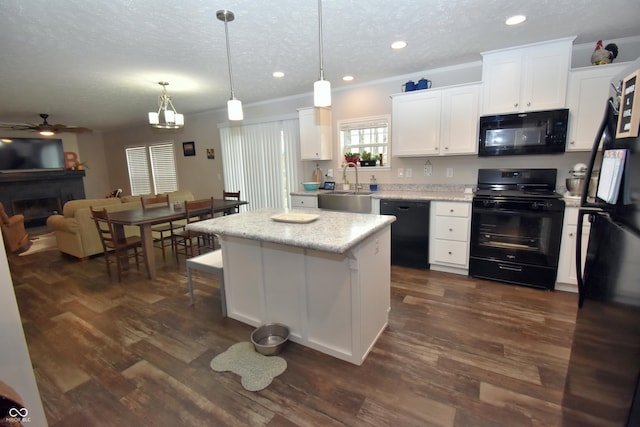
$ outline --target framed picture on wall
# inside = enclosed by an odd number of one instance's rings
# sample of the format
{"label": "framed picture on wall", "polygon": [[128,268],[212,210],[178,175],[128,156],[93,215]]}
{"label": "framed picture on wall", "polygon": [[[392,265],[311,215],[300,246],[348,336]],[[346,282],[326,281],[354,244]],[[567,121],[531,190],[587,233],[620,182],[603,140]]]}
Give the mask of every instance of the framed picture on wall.
{"label": "framed picture on wall", "polygon": [[184,156],[195,156],[196,152],[195,151],[195,144],[194,140],[189,142],[183,142],[183,152]]}
{"label": "framed picture on wall", "polygon": [[215,159],[215,153],[213,148],[207,148],[206,150],[208,160],[209,159]]}

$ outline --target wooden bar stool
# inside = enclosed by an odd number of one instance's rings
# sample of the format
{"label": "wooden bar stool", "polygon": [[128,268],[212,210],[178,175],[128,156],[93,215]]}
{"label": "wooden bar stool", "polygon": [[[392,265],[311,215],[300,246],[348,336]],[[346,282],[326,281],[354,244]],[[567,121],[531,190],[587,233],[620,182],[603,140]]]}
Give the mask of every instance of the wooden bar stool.
{"label": "wooden bar stool", "polygon": [[223,317],[227,317],[227,311],[224,284],[222,252],[219,249],[214,251],[205,253],[201,255],[187,259],[186,263],[188,283],[188,287],[190,296],[190,305],[194,305],[194,297],[192,279],[192,270],[198,270],[218,275],[220,286],[220,294],[222,313]]}

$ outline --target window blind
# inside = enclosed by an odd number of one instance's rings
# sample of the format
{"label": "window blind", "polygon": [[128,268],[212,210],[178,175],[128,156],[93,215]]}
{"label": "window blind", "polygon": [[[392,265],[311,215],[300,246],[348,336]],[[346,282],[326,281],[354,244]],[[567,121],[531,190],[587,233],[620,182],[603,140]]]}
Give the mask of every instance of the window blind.
{"label": "window blind", "polygon": [[173,143],[161,143],[148,146],[131,147],[126,149],[126,154],[132,195],[147,194],[158,194],[178,190],[177,176]]}
{"label": "window blind", "polygon": [[178,189],[175,161],[175,154],[173,144],[169,143],[150,145],[149,150],[154,187],[157,194],[175,191]]}
{"label": "window blind", "polygon": [[126,151],[127,162],[132,195],[145,194],[151,194],[151,183],[149,173],[149,168],[145,146],[140,147],[135,147],[127,148]]}
{"label": "window blind", "polygon": [[220,132],[224,170],[225,189],[229,191],[241,191],[242,198],[248,201],[251,208],[256,209],[267,207],[278,208],[288,207],[288,196],[290,192],[295,190],[300,174],[299,135],[298,120],[294,119],[234,127],[221,128]]}

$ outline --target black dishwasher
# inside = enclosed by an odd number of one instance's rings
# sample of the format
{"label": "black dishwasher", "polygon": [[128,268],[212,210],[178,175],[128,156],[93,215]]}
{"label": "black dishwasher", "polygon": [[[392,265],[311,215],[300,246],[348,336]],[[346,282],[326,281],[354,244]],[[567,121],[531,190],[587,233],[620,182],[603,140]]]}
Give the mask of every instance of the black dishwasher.
{"label": "black dishwasher", "polygon": [[429,215],[430,203],[426,202],[382,199],[380,203],[380,214],[393,215],[397,218],[391,225],[391,264],[423,269],[429,269],[429,257],[428,253],[429,241]]}

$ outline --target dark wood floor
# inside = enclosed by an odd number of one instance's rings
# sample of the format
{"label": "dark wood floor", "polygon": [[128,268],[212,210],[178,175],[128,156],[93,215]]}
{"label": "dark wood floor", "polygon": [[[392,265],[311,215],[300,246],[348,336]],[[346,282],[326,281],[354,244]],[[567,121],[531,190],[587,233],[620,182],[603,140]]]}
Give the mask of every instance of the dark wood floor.
{"label": "dark wood floor", "polygon": [[101,255],[81,263],[53,251],[24,257],[10,256],[9,263],[35,373],[50,426],[188,426],[192,425],[309,426],[330,425],[369,426],[563,426],[561,402],[576,312],[576,295],[560,292],[550,292],[472,279],[463,276],[392,267],[392,307],[389,326],[360,368],[291,342],[282,354],[289,368],[266,389],[257,393],[244,390],[236,374],[212,372],[210,360],[236,342],[249,340],[252,327],[221,316],[217,283],[213,276],[196,274],[196,306],[189,306],[184,265],[179,270],[170,256],[164,264],[158,252],[159,279],[151,282],[133,268],[120,283],[108,280]]}

